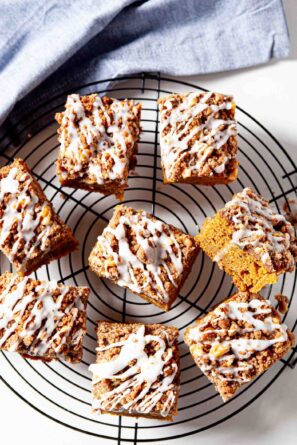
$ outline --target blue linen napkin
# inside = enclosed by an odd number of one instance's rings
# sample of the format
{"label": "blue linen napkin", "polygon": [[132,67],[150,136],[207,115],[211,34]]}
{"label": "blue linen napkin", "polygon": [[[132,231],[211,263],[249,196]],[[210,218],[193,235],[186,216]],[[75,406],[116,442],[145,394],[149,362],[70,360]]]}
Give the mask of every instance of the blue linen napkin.
{"label": "blue linen napkin", "polygon": [[273,58],[287,57],[289,50],[289,38],[281,0],[142,0],[1,0],[0,5],[0,124],[15,107],[8,120],[8,126],[50,97],[77,85],[107,78],[144,71],[159,71],[173,75],[190,75],[236,69],[266,62]]}

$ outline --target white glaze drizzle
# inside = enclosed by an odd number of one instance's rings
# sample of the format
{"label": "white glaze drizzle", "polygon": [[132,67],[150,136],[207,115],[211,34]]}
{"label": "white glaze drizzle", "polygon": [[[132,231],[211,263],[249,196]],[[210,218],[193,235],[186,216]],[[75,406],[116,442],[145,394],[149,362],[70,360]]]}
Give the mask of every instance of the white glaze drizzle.
{"label": "white glaze drizzle", "polygon": [[[199,366],[206,375],[211,375],[222,380],[231,381],[242,383],[251,380],[243,374],[253,367],[249,361],[249,359],[255,352],[264,351],[274,344],[287,341],[288,337],[286,325],[276,322],[272,314],[272,307],[269,301],[260,300],[256,298],[246,302],[229,301],[218,306],[212,313],[205,317],[204,321],[190,329],[188,336],[189,340],[195,344],[208,345],[212,346],[208,353],[204,352],[197,357],[199,361]],[[250,327],[233,329],[232,326],[228,329],[213,329],[209,323],[217,323],[223,319],[227,319],[246,322]],[[268,339],[247,338],[243,335],[250,333],[255,334],[258,332],[273,333],[272,338]],[[215,355],[215,346],[226,348],[226,353],[219,357]],[[264,320],[259,320],[256,316],[264,313],[265,317]],[[236,366],[232,366],[233,360],[236,360]],[[229,360],[232,365],[225,365]],[[209,334],[214,334],[209,340]],[[234,335],[239,336],[239,338],[234,338]]]}
{"label": "white glaze drizzle", "polygon": [[[226,99],[221,105],[211,105],[207,103],[213,93],[198,94],[196,93],[192,93],[183,96],[182,102],[174,108],[172,102],[176,96],[171,96],[160,106],[161,112],[161,145],[162,165],[165,170],[167,178],[169,179],[177,165],[190,153],[198,156],[198,160],[193,158],[182,173],[183,177],[187,177],[197,173],[212,154],[214,150],[220,150],[227,142],[230,137],[237,135],[236,124],[234,119],[224,120],[216,118],[215,115],[221,110],[230,110],[232,107],[232,97],[226,97]],[[196,118],[207,108],[210,113],[205,122],[195,126],[187,133]],[[231,154],[225,156],[222,163],[214,169],[215,173],[220,174],[224,172],[226,165],[232,157]],[[199,133],[202,135],[190,146],[191,141]],[[220,126],[224,126],[223,130]]]}
{"label": "white glaze drizzle", "polygon": [[[24,173],[20,179],[17,179],[18,169],[15,167],[11,168],[7,177],[1,179],[0,186],[0,202],[7,198],[6,206],[2,208],[2,215],[0,218],[0,249],[4,246],[7,239],[11,234],[13,228],[14,237],[13,246],[4,252],[12,263],[17,256],[19,251],[25,253],[21,263],[16,266],[19,271],[25,271],[27,263],[39,250],[39,249],[45,253],[47,251],[46,242],[51,229],[52,222],[48,217],[44,217],[46,208],[49,204],[45,202],[41,204],[36,194],[31,194],[30,189],[33,179],[30,174]],[[35,231],[39,226],[40,232],[37,236]],[[17,229],[14,230],[15,224]]]}
{"label": "white glaze drizzle", "polygon": [[[106,392],[93,401],[93,408],[97,410],[110,410],[116,412],[127,411],[130,413],[140,413],[145,414],[150,413],[162,397],[164,398],[163,402],[162,416],[166,417],[169,413],[175,399],[175,391],[179,388],[173,383],[178,369],[176,362],[172,362],[171,369],[172,373],[168,376],[164,376],[164,371],[172,357],[172,350],[170,346],[166,348],[166,343],[161,337],[153,335],[145,335],[145,326],[140,326],[136,333],[131,333],[127,339],[123,341],[111,344],[102,348],[97,348],[97,350],[102,352],[117,347],[121,348],[119,355],[114,359],[110,361],[92,364],[89,369],[93,374],[93,385],[105,379],[112,380],[119,380],[121,383],[112,390]],[[152,342],[156,342],[160,348],[151,355],[146,354],[145,347]],[[139,388],[139,392],[137,396],[126,402],[124,400],[132,390]],[[129,365],[132,361],[136,361],[133,366]]]}
{"label": "white glaze drizzle", "polygon": [[[178,287],[179,283],[175,280],[171,270],[166,262],[171,263],[175,271],[181,276],[183,269],[183,263],[182,252],[176,237],[167,225],[165,234],[165,225],[159,220],[153,220],[144,212],[135,213],[135,214],[123,215],[121,216],[117,225],[114,229],[109,226],[105,228],[102,235],[98,237],[98,241],[105,255],[112,256],[117,268],[119,275],[118,284],[128,288],[137,293],[143,292],[147,286],[151,286],[157,293],[164,302],[168,301],[168,294],[160,277],[161,268],[165,269],[169,280],[173,286]],[[143,250],[147,259],[146,263],[141,262],[137,255],[132,252],[126,233],[126,226],[130,227],[135,235],[137,243]],[[118,242],[118,252],[114,252],[107,237],[108,234],[112,234]],[[141,271],[143,281],[141,284],[135,275],[137,269]],[[106,263],[106,276],[108,276],[108,263]],[[172,249],[175,248],[176,252]]]}
{"label": "white glaze drizzle", "polygon": [[[61,131],[59,139],[61,144],[60,153],[60,158],[69,159],[74,163],[74,171],[82,175],[86,175],[86,171],[83,168],[85,159],[87,162],[87,176],[100,185],[107,181],[118,179],[124,181],[123,175],[129,161],[127,157],[127,143],[131,144],[135,142],[130,129],[129,121],[135,120],[136,112],[136,107],[127,101],[121,101],[114,99],[112,103],[107,108],[98,95],[94,100],[91,118],[86,115],[84,107],[80,97],[77,93],[68,96],[61,124]],[[107,123],[107,128],[106,128],[100,115],[99,111],[103,112],[104,117]],[[102,166],[109,165],[110,157],[114,165],[102,169]],[[83,142],[84,138],[88,146],[86,148]],[[109,112],[112,112],[113,123],[111,119]],[[67,172],[61,173],[67,178]],[[97,161],[100,154],[100,162]]]}
{"label": "white glaze drizzle", "polygon": [[[84,305],[80,298],[68,303],[66,307],[62,310],[62,304],[69,290],[69,286],[59,286],[56,281],[43,282],[32,291],[28,292],[26,290],[29,278],[25,278],[17,283],[19,276],[13,276],[8,286],[0,296],[0,332],[3,328],[3,334],[0,338],[0,347],[4,347],[5,350],[22,352],[32,356],[45,356],[49,349],[53,350],[58,357],[62,348],[69,340],[69,334],[80,311],[84,310]],[[70,340],[72,345],[76,344],[81,340],[83,333],[80,328],[75,334],[75,338]],[[19,330],[22,319],[29,305],[32,305],[30,312],[23,325],[21,330]],[[70,321],[62,327],[56,329],[64,316],[70,316]],[[33,342],[28,346],[24,347],[21,343],[34,336]],[[53,297],[53,293],[58,289],[60,293],[55,301]],[[9,347],[4,344],[8,341],[10,342]]]}
{"label": "white glaze drizzle", "polygon": [[[225,256],[232,245],[235,245],[243,249],[249,248],[258,256],[267,268],[274,270],[272,254],[282,254],[287,251],[289,255],[289,260],[288,269],[294,267],[295,261],[293,256],[290,252],[291,244],[295,237],[293,228],[283,215],[273,212],[268,203],[259,196],[254,193],[250,188],[246,188],[241,192],[236,194],[231,201],[227,203],[221,213],[232,219],[234,229],[230,243],[224,246],[215,256],[214,261],[218,262]],[[286,224],[286,232],[276,229],[275,226],[280,223]]]}

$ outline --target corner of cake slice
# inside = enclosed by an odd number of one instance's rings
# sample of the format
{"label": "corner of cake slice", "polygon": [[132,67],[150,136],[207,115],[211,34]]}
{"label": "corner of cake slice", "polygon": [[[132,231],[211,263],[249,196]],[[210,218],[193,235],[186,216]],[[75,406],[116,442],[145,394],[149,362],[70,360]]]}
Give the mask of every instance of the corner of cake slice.
{"label": "corner of cake slice", "polygon": [[269,301],[257,294],[243,292],[239,292],[226,300],[205,316],[198,319],[194,325],[187,328],[184,337],[185,343],[189,346],[191,354],[200,369],[214,385],[224,401],[229,400],[243,385],[252,381],[288,353],[294,345],[295,337],[285,324],[281,324],[281,318]]}

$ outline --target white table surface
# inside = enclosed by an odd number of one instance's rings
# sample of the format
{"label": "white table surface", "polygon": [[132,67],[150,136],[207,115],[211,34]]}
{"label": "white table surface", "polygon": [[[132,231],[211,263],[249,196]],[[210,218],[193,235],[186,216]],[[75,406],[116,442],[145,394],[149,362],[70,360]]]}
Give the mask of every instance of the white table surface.
{"label": "white table surface", "polygon": [[[297,81],[297,0],[286,0],[285,5],[287,11],[292,42],[292,50],[290,58],[284,61],[273,62],[265,66],[237,71],[232,73],[224,73],[205,76],[197,76],[185,79],[208,89],[230,93],[234,95],[238,104],[265,125],[279,140],[289,152],[293,159],[297,160],[297,125],[296,121]],[[199,444],[235,443],[236,440],[242,445],[248,445],[253,443],[270,444],[278,444],[282,441],[288,445],[296,443],[297,429],[297,369],[293,370],[287,369],[268,391],[241,413],[216,427],[196,435],[173,441],[176,445],[184,443],[195,444],[199,439]],[[4,445],[8,443],[21,443],[33,445],[41,444],[47,445],[58,444],[85,445],[113,443],[107,440],[95,438],[62,426],[48,419],[35,411],[13,394],[5,385],[0,382],[1,400],[0,408],[1,416],[1,434],[0,443]]]}

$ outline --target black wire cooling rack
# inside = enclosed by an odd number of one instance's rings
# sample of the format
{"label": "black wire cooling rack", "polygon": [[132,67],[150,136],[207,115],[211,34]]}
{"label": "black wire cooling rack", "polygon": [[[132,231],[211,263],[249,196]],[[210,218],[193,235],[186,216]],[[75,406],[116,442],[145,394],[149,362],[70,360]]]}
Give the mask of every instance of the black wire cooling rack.
{"label": "black wire cooling rack", "polygon": [[[295,351],[245,388],[232,399],[224,404],[211,385],[194,364],[185,345],[180,341],[182,376],[182,387],[179,404],[179,414],[173,423],[109,416],[94,417],[91,413],[91,377],[87,369],[89,364],[95,361],[95,324],[98,319],[123,321],[130,320],[174,324],[182,331],[200,315],[207,313],[211,306],[231,295],[234,290],[229,278],[201,253],[180,296],[171,310],[165,313],[107,281],[101,281],[88,269],[87,258],[96,238],[108,221],[116,204],[115,199],[84,191],[61,188],[56,178],[54,165],[58,148],[54,113],[63,108],[67,94],[74,92],[82,94],[96,93],[138,100],[143,103],[142,122],[143,129],[136,172],[130,179],[129,188],[125,194],[125,203],[137,208],[144,208],[166,222],[173,224],[195,235],[205,217],[213,214],[236,192],[246,186],[251,186],[270,200],[278,211],[296,195],[296,166],[289,154],[275,137],[260,122],[238,106],[239,148],[240,172],[238,182],[225,186],[203,187],[179,184],[167,186],[162,185],[159,150],[159,114],[156,100],[162,95],[176,91],[206,91],[199,86],[154,74],[121,77],[115,85],[113,79],[106,79],[83,85],[72,85],[65,91],[40,103],[7,129],[0,142],[0,158],[3,165],[11,162],[15,156],[26,160],[61,216],[73,229],[80,242],[80,250],[37,271],[36,278],[55,279],[66,284],[88,285],[92,291],[88,309],[87,333],[84,348],[84,357],[81,364],[72,366],[64,362],[40,363],[24,359],[16,355],[2,352],[0,358],[1,379],[16,395],[37,411],[58,423],[83,433],[121,443],[159,442],[198,433],[219,424],[240,412],[264,393],[287,368],[294,368],[296,361]],[[279,291],[289,297],[289,311],[282,318],[294,332],[296,327],[297,302],[295,296],[296,274],[284,274],[276,285],[268,287],[262,294],[273,301],[273,295]],[[11,266],[1,257],[1,271],[8,270]],[[269,404],[269,391],[266,395]]]}

